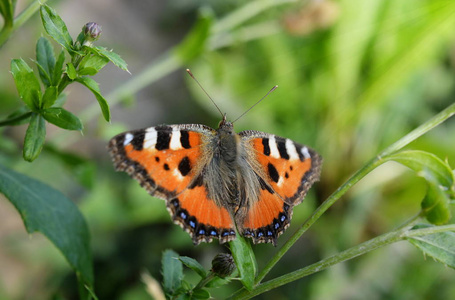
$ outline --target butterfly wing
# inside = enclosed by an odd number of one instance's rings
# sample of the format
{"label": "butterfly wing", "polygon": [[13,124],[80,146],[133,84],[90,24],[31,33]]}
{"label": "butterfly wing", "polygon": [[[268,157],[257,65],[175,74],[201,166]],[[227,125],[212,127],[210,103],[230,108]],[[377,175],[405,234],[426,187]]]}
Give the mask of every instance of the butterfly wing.
{"label": "butterfly wing", "polygon": [[253,238],[253,242],[270,242],[275,244],[277,238],[289,225],[292,214],[293,206],[301,203],[312,184],[319,179],[321,170],[322,158],[312,149],[294,142],[288,139],[257,131],[244,131],[239,134],[247,154],[247,162],[256,174],[261,188],[257,199],[250,200],[244,213],[240,213],[241,219],[235,221],[241,224],[241,234]]}
{"label": "butterfly wing", "polygon": [[195,124],[187,125],[166,125],[122,133],[112,138],[109,144],[109,150],[115,166],[118,171],[124,171],[139,182],[151,195],[166,200],[168,210],[174,221],[192,236],[194,244],[198,244],[202,241],[210,242],[214,238],[219,238],[222,243],[235,238],[234,224],[227,209],[219,206],[207,196],[203,174],[203,170],[209,159],[206,154],[206,149],[217,132],[207,126]]}

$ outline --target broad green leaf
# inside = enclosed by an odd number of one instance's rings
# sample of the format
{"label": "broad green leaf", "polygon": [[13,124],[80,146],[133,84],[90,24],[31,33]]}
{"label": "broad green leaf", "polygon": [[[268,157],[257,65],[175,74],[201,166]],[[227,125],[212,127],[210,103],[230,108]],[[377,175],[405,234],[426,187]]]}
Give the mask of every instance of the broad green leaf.
{"label": "broad green leaf", "polygon": [[250,245],[244,238],[237,234],[237,238],[229,243],[231,252],[236,264],[238,270],[240,275],[240,280],[244,286],[248,290],[252,290],[254,283],[254,279],[256,275],[257,271],[257,265],[255,257]]}
{"label": "broad green leaf", "polygon": [[56,12],[55,10],[50,7],[46,5],[42,5],[40,8],[40,13],[42,22],[44,27],[46,31],[54,40],[65,48],[69,53],[73,53],[72,44],[73,46],[73,41],[70,35],[64,22]]}
{"label": "broad green leaf", "polygon": [[191,296],[192,296],[191,299],[208,299],[210,298],[210,294],[207,290],[203,289],[195,289],[194,291],[193,289]]}
{"label": "broad green leaf", "polygon": [[106,121],[110,121],[110,113],[109,106],[106,100],[101,94],[98,84],[96,81],[90,78],[86,77],[79,77],[75,80],[87,87],[95,96],[100,106],[103,115]]}
{"label": "broad green leaf", "polygon": [[73,64],[71,63],[67,63],[66,68],[66,73],[71,80],[75,80],[77,77],[77,73],[75,68]]}
{"label": "broad green leaf", "polygon": [[39,74],[42,81],[46,86],[51,86],[51,80],[55,65],[55,56],[53,48],[50,42],[46,38],[42,37],[38,41],[36,47],[36,54],[37,62],[39,69]]}
{"label": "broad green leaf", "polygon": [[3,26],[6,28],[9,28],[13,26],[14,18],[14,12],[16,1],[14,0],[1,0],[0,3],[0,14],[3,16],[4,22]]}
{"label": "broad green leaf", "polygon": [[109,61],[106,57],[98,55],[99,54],[91,54],[93,55],[88,55],[84,57],[79,65],[78,75],[88,75],[92,76],[98,73]]}
{"label": "broad green leaf", "polygon": [[58,107],[51,107],[43,110],[42,113],[43,117],[49,122],[61,128],[69,130],[76,130],[80,131],[84,128],[79,118],[70,112],[62,108]]}
{"label": "broad green leaf", "polygon": [[[427,256],[429,256],[442,263],[452,268],[455,268],[455,232],[443,232],[423,236],[413,237],[409,237],[406,239],[419,249]],[[431,227],[431,225],[423,224],[419,224],[412,229],[417,229]]]}
{"label": "broad green leaf", "polygon": [[41,103],[42,103],[42,108],[46,108],[50,107],[56,102],[58,90],[56,86],[51,86],[47,87],[44,94],[43,95]]}
{"label": "broad green leaf", "polygon": [[206,271],[200,263],[196,260],[190,257],[184,256],[179,256],[179,259],[184,265],[193,270],[200,276],[203,278],[204,278],[207,276],[207,272]]}
{"label": "broad green leaf", "polygon": [[164,289],[167,294],[173,294],[180,288],[182,284],[183,274],[183,267],[182,262],[178,259],[179,255],[175,252],[171,250],[164,250],[162,258],[162,265],[163,285]]}
{"label": "broad green leaf", "polygon": [[23,158],[27,161],[31,162],[38,157],[41,151],[45,141],[46,131],[45,123],[44,119],[41,114],[36,113],[32,113],[29,125],[26,132],[24,140]]}
{"label": "broad green leaf", "polygon": [[191,30],[187,35],[180,45],[176,48],[175,52],[180,59],[185,63],[190,61],[196,58],[203,53],[206,49],[207,43],[211,28],[213,19],[212,15],[203,11],[199,15],[199,17],[196,23]]}
{"label": "broad green leaf", "polygon": [[209,280],[205,286],[205,287],[210,288],[214,288],[222,286],[228,284],[232,279],[237,277],[239,273],[237,268],[230,276],[223,278],[217,277],[219,276],[215,276],[210,280]]}
{"label": "broad green leaf", "polygon": [[23,59],[13,59],[11,63],[11,71],[19,94],[21,98],[28,107],[32,110],[36,110],[40,107],[41,91],[39,83],[33,71]]}
{"label": "broad green leaf", "polygon": [[103,47],[96,46],[94,47],[87,47],[88,50],[93,52],[108,59],[110,61],[116,66],[125,71],[129,72],[127,68],[127,63],[116,53],[112,51],[110,51]]}
{"label": "broad green leaf", "polygon": [[447,188],[451,188],[454,183],[454,176],[450,167],[447,163],[445,163],[434,154],[422,151],[414,150],[408,150],[395,153],[383,158],[389,160],[393,160],[402,164],[408,167],[418,173],[422,174],[422,172],[428,172],[432,174],[431,176],[439,183]]}
{"label": "broad green leaf", "polygon": [[83,283],[89,287],[93,287],[93,276],[92,261],[90,249],[90,238],[88,229],[84,219],[75,204],[60,192],[41,182],[19,173],[15,172],[0,165],[0,192],[4,194],[18,210],[29,233],[38,231],[45,235],[62,253]]}
{"label": "broad green leaf", "polygon": [[65,52],[62,50],[59,55],[56,62],[54,69],[53,74],[51,74],[52,84],[50,85],[57,86],[58,86],[62,78],[64,61],[65,61]]}

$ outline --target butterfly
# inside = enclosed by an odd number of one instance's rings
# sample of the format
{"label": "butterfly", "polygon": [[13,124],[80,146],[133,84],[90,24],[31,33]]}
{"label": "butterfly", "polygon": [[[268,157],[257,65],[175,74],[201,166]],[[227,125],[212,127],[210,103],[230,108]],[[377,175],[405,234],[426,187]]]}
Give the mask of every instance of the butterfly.
{"label": "butterfly", "polygon": [[[206,125],[196,124],[162,125],[121,133],[110,140],[108,148],[117,171],[124,171],[139,182],[151,195],[165,200],[167,208],[174,222],[190,234],[195,245],[217,239],[222,243],[234,240],[237,234],[250,238],[255,243],[271,243],[276,246],[277,239],[290,224],[294,206],[302,202],[312,184],[319,180],[322,163],[322,157],[311,148],[272,134],[251,130],[235,133],[232,122],[227,121],[225,114],[216,131]],[[188,69],[190,75],[197,81]]]}

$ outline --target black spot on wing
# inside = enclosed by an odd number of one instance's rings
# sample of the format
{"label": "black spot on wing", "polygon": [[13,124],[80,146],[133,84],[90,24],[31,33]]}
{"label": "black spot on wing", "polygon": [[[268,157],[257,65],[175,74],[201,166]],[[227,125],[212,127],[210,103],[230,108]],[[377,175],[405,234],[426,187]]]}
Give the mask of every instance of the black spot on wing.
{"label": "black spot on wing", "polygon": [[163,166],[164,170],[166,170],[166,171],[170,170],[169,166],[166,162]]}
{"label": "black spot on wing", "polygon": [[133,138],[131,142],[131,146],[132,145],[134,150],[139,151],[143,149],[144,140],[145,134],[145,130],[139,130],[134,133]]}
{"label": "black spot on wing", "polygon": [[272,165],[274,164],[269,163],[268,166],[268,172],[270,177],[273,181],[277,183],[279,180],[279,175],[277,169]]}
{"label": "black spot on wing", "polygon": [[262,190],[267,190],[270,194],[274,194],[275,192],[273,190],[261,177],[257,176],[258,180],[259,180],[260,186]]}
{"label": "black spot on wing", "polygon": [[263,151],[265,156],[270,156],[270,154],[269,139],[267,138],[263,138],[262,141],[262,143],[264,147]]}
{"label": "black spot on wing", "polygon": [[155,147],[158,150],[162,150],[169,149],[172,131],[172,127],[166,126],[157,126],[155,128],[157,132],[157,141]]}
{"label": "black spot on wing", "polygon": [[191,148],[191,146],[189,140],[189,135],[188,131],[184,130],[181,130],[180,133],[180,141],[183,148],[187,149]]}
{"label": "black spot on wing", "polygon": [[203,184],[203,175],[201,174],[195,179],[197,180],[194,180],[188,188],[190,189],[194,189],[195,187],[202,186]]}
{"label": "black spot on wing", "polygon": [[178,166],[178,168],[182,176],[186,176],[191,171],[191,167],[189,158],[186,155],[180,162]]}
{"label": "black spot on wing", "polygon": [[277,147],[281,158],[288,160],[290,158],[288,153],[287,153],[285,141],[284,139],[277,139]]}

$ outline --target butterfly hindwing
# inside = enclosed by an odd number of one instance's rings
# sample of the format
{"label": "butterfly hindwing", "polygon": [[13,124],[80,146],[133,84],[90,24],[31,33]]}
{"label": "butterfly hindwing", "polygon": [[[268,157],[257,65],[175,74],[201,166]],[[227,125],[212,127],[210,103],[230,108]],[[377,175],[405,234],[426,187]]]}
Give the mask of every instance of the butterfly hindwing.
{"label": "butterfly hindwing", "polygon": [[226,208],[215,205],[214,201],[209,199],[204,187],[206,178],[201,174],[207,162],[205,150],[212,137],[217,133],[208,126],[194,124],[187,125],[164,125],[123,133],[110,140],[109,147],[116,169],[120,171],[124,171],[134,178],[153,196],[166,200],[168,209],[174,221],[192,235],[194,244],[197,244],[202,241],[210,241],[214,238],[219,238],[222,243],[231,240],[235,237],[234,225]]}

